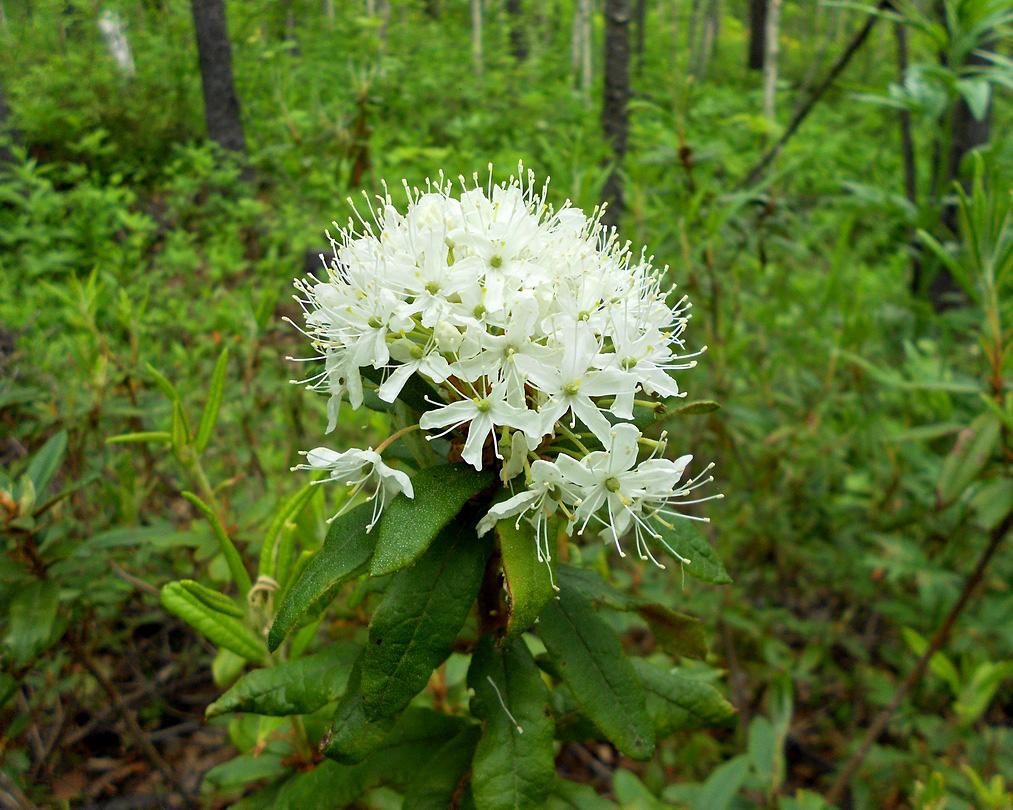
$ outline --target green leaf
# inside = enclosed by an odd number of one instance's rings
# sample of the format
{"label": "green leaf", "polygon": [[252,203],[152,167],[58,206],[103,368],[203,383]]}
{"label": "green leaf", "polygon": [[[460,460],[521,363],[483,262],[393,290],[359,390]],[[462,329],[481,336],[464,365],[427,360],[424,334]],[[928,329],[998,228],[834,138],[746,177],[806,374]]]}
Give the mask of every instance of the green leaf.
{"label": "green leaf", "polygon": [[614,631],[598,616],[592,604],[576,594],[564,589],[557,600],[552,600],[540,616],[538,632],[564,683],[568,686],[581,709],[622,752],[635,759],[648,760],[653,755],[655,744],[654,729],[647,711],[644,690]]}
{"label": "green leaf", "polygon": [[186,416],[179,400],[174,400],[172,407],[171,442],[174,453],[179,456],[188,444],[190,439],[190,434]]}
{"label": "green leaf", "polygon": [[545,805],[544,810],[616,810],[619,806],[601,796],[588,784],[574,782],[564,779],[558,779],[548,800]]}
{"label": "green leaf", "polygon": [[248,660],[262,663],[267,656],[261,641],[237,618],[213,610],[191,594],[181,582],[170,582],[161,589],[161,603],[166,610],[181,618],[200,632],[217,645],[229,649]]}
{"label": "green leaf", "polygon": [[345,692],[352,667],[361,650],[360,646],[346,639],[332,643],[316,654],[247,673],[220,698],[207,708],[206,717],[211,718],[229,712],[246,712],[274,716],[285,716],[295,714],[308,714],[341,697]]}
{"label": "green leaf", "polygon": [[272,652],[278,648],[286,636],[304,614],[316,605],[329,603],[343,584],[363,571],[372,554],[375,538],[366,531],[373,511],[371,503],[364,503],[333,521],[323,547],[315,554],[280,606],[268,637],[268,646]]}
{"label": "green leaf", "polygon": [[720,404],[711,400],[700,400],[687,403],[673,410],[675,414],[684,416],[691,415],[699,415],[712,412],[721,408]]}
{"label": "green leaf", "polygon": [[321,751],[326,757],[346,765],[352,765],[362,762],[382,745],[400,718],[399,714],[373,719],[367,716],[363,697],[360,691],[361,666],[358,661],[350,677],[347,690],[337,707],[332,719],[330,731],[321,746]]}
{"label": "green leaf", "polygon": [[944,461],[937,485],[937,494],[941,504],[946,505],[954,502],[987,464],[998,445],[1001,433],[1001,420],[991,413],[984,413],[975,418],[969,427],[960,433],[953,449]]}
{"label": "green leaf", "polygon": [[201,512],[211,526],[230,572],[231,577],[242,595],[246,595],[252,587],[252,582],[241,556],[226,531],[217,514],[195,494],[184,490],[181,494]]}
{"label": "green leaf", "polygon": [[292,766],[285,764],[283,755],[264,752],[259,754],[250,753],[239,756],[215,766],[204,775],[203,782],[207,785],[216,787],[222,791],[242,786],[250,782],[277,778],[290,773]]}
{"label": "green leaf", "polygon": [[155,442],[167,444],[172,441],[172,435],[166,431],[146,431],[115,435],[106,439],[106,444],[123,443],[140,443]]}
{"label": "green leaf", "polygon": [[675,612],[657,603],[644,602],[635,608],[636,612],[646,621],[658,643],[664,651],[673,656],[684,656],[701,660],[706,659],[708,650],[706,635],[702,623],[694,617]]}
{"label": "green leaf", "polygon": [[705,782],[697,800],[694,806],[711,810],[728,810],[732,805],[733,800],[747,777],[752,760],[746,755],[739,755],[715,768]]}
{"label": "green leaf", "polygon": [[208,395],[198,428],[195,440],[195,446],[198,452],[202,452],[206,448],[218,417],[223,400],[229,350],[225,346],[219,356],[213,371]]}
{"label": "green leaf", "polygon": [[675,732],[727,726],[734,723],[737,713],[733,706],[710,683],[654,664],[643,659],[635,658],[632,665],[639,676],[646,694],[647,710],[653,721],[658,736],[666,736]]}
{"label": "green leaf", "polygon": [[270,806],[271,810],[306,810],[310,808],[341,808],[354,806],[357,799],[378,783],[368,765],[347,766],[333,761],[324,761],[308,772],[300,773],[285,781]]}
{"label": "green leaf", "polygon": [[388,506],[379,525],[375,552],[371,565],[371,575],[378,576],[396,571],[414,562],[429,546],[440,530],[452,520],[469,500],[493,482],[495,474],[492,470],[476,471],[468,464],[454,464],[425,468],[412,477],[413,500],[400,493]]}
{"label": "green leaf", "polygon": [[[284,528],[298,517],[318,488],[312,482],[305,485],[282,502],[277,509],[263,541],[261,549],[258,573],[272,578],[276,578],[278,562],[279,540]],[[279,583],[283,588],[285,583]]]}
{"label": "green leaf", "polygon": [[495,528],[499,541],[508,600],[509,610],[506,634],[507,639],[517,638],[531,626],[555,592],[547,563],[538,560],[534,528],[526,521],[518,522],[511,518],[498,522]]}
{"label": "green leaf", "polygon": [[[439,399],[436,391],[421,379],[419,375],[413,374],[408,380],[398,397],[399,400],[420,414],[433,409],[436,405],[427,400],[434,400],[438,403]],[[385,375],[383,369],[375,369],[370,366],[360,368],[360,374],[378,385],[382,384]]]}
{"label": "green leaf", "polygon": [[611,586],[596,572],[562,564],[558,570],[561,587],[580,594],[590,601],[617,610],[637,613],[647,623],[660,646],[671,655],[678,655],[705,660],[707,653],[706,635],[702,623],[696,618],[673,611],[663,605],[622,593]]}
{"label": "green leaf", "polygon": [[146,366],[147,370],[154,380],[156,384],[163,393],[171,402],[175,402],[179,401],[179,395],[174,387],[165,376],[152,365],[149,362]]}
{"label": "green leaf", "polygon": [[633,411],[633,424],[642,431],[646,430],[652,424],[668,416],[681,405],[682,397],[670,397],[669,398],[655,402],[651,406],[641,405],[635,405]]}
{"label": "green leaf", "polygon": [[59,585],[53,580],[33,579],[26,584],[18,587],[7,609],[8,630],[4,641],[13,662],[19,667],[27,666],[49,641],[56,621],[59,598]]}
{"label": "green leaf", "polygon": [[415,695],[426,686],[433,670],[449,656],[454,640],[467,618],[480,586],[489,549],[488,541],[477,537],[469,521],[458,521],[443,530],[422,557],[411,567],[401,570],[395,575],[370,623],[369,642],[364,654],[362,673],[362,686],[367,714],[372,718],[387,717],[404,709]]}
{"label": "green leaf", "polygon": [[241,619],[245,617],[245,612],[238,606],[234,600],[220,593],[191,580],[182,580],[178,583],[192,595],[205,605],[215,611]]}
{"label": "green leaf", "polygon": [[982,487],[975,495],[971,503],[977,513],[977,521],[980,526],[989,531],[998,526],[1013,509],[1013,478],[1000,478]]}
{"label": "green leaf", "polygon": [[692,576],[704,582],[715,584],[728,584],[732,582],[716,552],[710,544],[699,532],[693,520],[675,517],[671,529],[656,521],[652,524],[662,536],[657,540],[672,552],[690,561],[682,564],[684,570]]}
{"label": "green leaf", "polygon": [[485,721],[472,766],[472,787],[477,806],[493,810],[538,807],[546,798],[555,781],[554,751],[553,747],[554,725],[551,715],[548,690],[523,639],[503,642],[498,648],[492,634],[485,634],[480,640],[473,655],[466,682],[474,694],[471,704],[472,714]]}
{"label": "green leaf", "polygon": [[630,771],[624,768],[619,768],[613,774],[613,793],[623,810],[668,810],[671,806],[654,796],[639,778]]}
{"label": "green leaf", "polygon": [[479,737],[479,727],[468,726],[438,749],[427,765],[407,787],[401,810],[443,810],[454,805],[454,798],[460,791],[467,776]]}
{"label": "green leaf", "polygon": [[26,472],[33,483],[37,496],[41,497],[61,464],[67,447],[68,435],[65,430],[61,430],[49,438],[33,456]]}

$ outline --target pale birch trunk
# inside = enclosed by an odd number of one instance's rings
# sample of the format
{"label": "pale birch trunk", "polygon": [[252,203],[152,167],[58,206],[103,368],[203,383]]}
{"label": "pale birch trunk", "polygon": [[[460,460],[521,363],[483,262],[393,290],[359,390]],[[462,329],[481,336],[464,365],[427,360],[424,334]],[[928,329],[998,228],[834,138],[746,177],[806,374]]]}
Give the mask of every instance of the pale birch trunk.
{"label": "pale birch trunk", "polygon": [[481,77],[483,72],[482,26],[482,0],[471,0],[471,23],[472,45],[472,57],[474,70],[477,77]]}
{"label": "pale birch trunk", "polygon": [[764,81],[763,88],[763,115],[771,122],[775,122],[775,115],[776,87],[778,74],[779,34],[782,0],[769,0],[768,12],[766,21],[765,50],[763,75]]}

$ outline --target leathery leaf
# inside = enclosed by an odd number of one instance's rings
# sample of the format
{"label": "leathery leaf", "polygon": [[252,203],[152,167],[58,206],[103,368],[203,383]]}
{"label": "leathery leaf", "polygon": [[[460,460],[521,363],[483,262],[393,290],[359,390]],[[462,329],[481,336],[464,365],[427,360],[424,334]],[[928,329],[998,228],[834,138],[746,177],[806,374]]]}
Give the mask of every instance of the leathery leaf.
{"label": "leathery leaf", "polygon": [[481,638],[473,656],[467,681],[474,694],[471,704],[472,713],[485,721],[472,764],[472,784],[476,805],[491,810],[510,810],[541,806],[555,782],[553,739],[554,729],[547,688],[530,652],[522,639],[504,641],[498,648],[490,633]]}

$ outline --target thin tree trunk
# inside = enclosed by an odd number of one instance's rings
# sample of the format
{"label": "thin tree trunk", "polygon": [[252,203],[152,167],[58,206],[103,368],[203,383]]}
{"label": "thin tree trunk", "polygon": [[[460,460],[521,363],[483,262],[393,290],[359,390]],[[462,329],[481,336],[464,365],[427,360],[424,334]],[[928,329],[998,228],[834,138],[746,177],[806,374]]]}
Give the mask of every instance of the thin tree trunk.
{"label": "thin tree trunk", "polygon": [[578,86],[584,96],[585,104],[590,104],[590,89],[593,78],[593,65],[591,28],[592,0],[575,0],[571,33],[571,67],[576,78]]}
{"label": "thin tree trunk", "polygon": [[6,100],[5,90],[2,83],[0,83],[0,138],[4,139],[0,141],[0,172],[6,166],[14,163],[14,154],[7,141],[16,145],[20,139],[20,135],[10,123],[10,112]]}
{"label": "thin tree trunk", "polygon": [[511,51],[516,61],[523,61],[527,59],[528,49],[526,33],[524,25],[523,4],[522,0],[506,0],[505,8],[510,20],[510,33]]}
{"label": "thin tree trunk", "polygon": [[767,20],[768,0],[750,0],[750,27],[749,46],[747,56],[747,67],[751,70],[763,70],[765,49]]}
{"label": "thin tree trunk", "polygon": [[608,205],[602,220],[607,227],[616,226],[623,211],[624,203],[621,169],[626,150],[628,131],[629,69],[629,52],[628,31],[631,13],[629,0],[605,0],[605,41],[603,127],[605,137],[612,147],[613,164],[603,190],[603,196]]}
{"label": "thin tree trunk", "polygon": [[765,49],[763,71],[763,116],[773,123],[776,119],[775,115],[776,89],[778,74],[778,66],[780,23],[782,0],[769,0],[766,23]]}
{"label": "thin tree trunk", "polygon": [[635,31],[635,41],[636,69],[638,72],[642,69],[645,50],[646,1],[647,0],[636,0],[634,13]]}
{"label": "thin tree trunk", "polygon": [[472,48],[472,57],[474,70],[477,77],[481,78],[483,71],[482,25],[482,0],[471,0],[471,26]]}
{"label": "thin tree trunk", "polygon": [[195,26],[204,99],[205,115],[209,137],[229,151],[246,154],[246,145],[240,117],[240,105],[235,89],[231,63],[231,51],[226,21],[224,0],[191,0]]}

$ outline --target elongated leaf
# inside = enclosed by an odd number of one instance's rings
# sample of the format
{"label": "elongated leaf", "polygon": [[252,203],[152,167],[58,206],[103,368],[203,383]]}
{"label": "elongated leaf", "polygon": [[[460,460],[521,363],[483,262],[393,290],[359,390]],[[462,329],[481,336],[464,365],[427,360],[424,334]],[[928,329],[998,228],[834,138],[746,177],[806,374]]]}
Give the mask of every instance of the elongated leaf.
{"label": "elongated leaf", "polygon": [[619,806],[601,796],[588,784],[578,783],[563,779],[558,779],[543,810],[616,810]]}
{"label": "elongated leaf", "polygon": [[27,468],[27,473],[33,484],[37,495],[40,499],[61,464],[67,447],[68,435],[65,430],[61,430],[49,438],[33,456]]}
{"label": "elongated leaf", "polygon": [[157,369],[149,363],[146,367],[156,384],[166,397],[172,402],[178,401],[179,397],[177,391],[168,379]]}
{"label": "elongated leaf", "polygon": [[204,516],[212,528],[233,580],[242,595],[247,594],[252,586],[251,578],[239,553],[225,529],[216,513],[195,494],[184,490],[181,494],[196,507]]}
{"label": "elongated leaf", "polygon": [[732,582],[716,552],[710,544],[699,532],[693,520],[675,517],[671,529],[657,522],[653,524],[661,536],[657,541],[690,562],[682,564],[684,570],[692,576],[704,582],[715,584],[728,584]]}
{"label": "elongated leaf", "polygon": [[173,452],[179,457],[190,440],[189,425],[182,406],[179,400],[175,400],[172,405],[171,440]]}
{"label": "elongated leaf", "polygon": [[225,346],[219,356],[212,374],[208,395],[198,428],[195,440],[195,445],[198,452],[202,452],[206,448],[218,417],[223,400],[229,350]]}
{"label": "elongated leaf", "polygon": [[367,714],[371,718],[387,717],[404,709],[415,695],[425,687],[433,670],[449,656],[454,640],[466,620],[481,583],[489,548],[487,538],[478,538],[470,524],[447,526],[423,556],[411,567],[397,572],[370,622],[369,641],[364,654],[362,672],[362,688]]}
{"label": "elongated leaf", "polygon": [[373,552],[374,538],[366,529],[372,514],[372,504],[366,503],[353,509],[332,523],[323,547],[313,557],[280,606],[268,637],[269,650],[275,651],[289,632],[306,612],[320,603],[330,601],[342,585],[363,571]]}
{"label": "elongated leaf", "polygon": [[348,690],[337,706],[332,721],[330,733],[321,746],[322,753],[327,757],[341,764],[352,765],[363,762],[370,754],[379,749],[400,718],[397,713],[384,717],[372,719],[367,716],[364,702],[353,673]]}
{"label": "elongated leaf", "polygon": [[699,415],[709,413],[714,411],[720,409],[721,405],[715,401],[709,400],[698,400],[700,401],[689,402],[674,409],[674,413],[685,416],[688,415]]}
{"label": "elongated leaf", "polygon": [[645,659],[633,659],[633,665],[643,684],[647,697],[647,708],[659,736],[664,736],[681,731],[727,726],[734,723],[737,711],[710,683],[655,665]]}
{"label": "elongated leaf", "polygon": [[499,522],[496,526],[506,583],[509,607],[509,613],[506,636],[510,639],[518,637],[530,627],[554,594],[548,564],[538,561],[534,528],[526,521],[517,522],[511,518]]}
{"label": "elongated leaf", "polygon": [[262,543],[258,574],[275,578],[278,560],[278,544],[281,533],[286,524],[296,519],[314,494],[316,488],[312,483],[308,483],[290,496],[278,507]]}
{"label": "elongated leaf", "polygon": [[937,485],[937,491],[940,502],[945,505],[955,501],[985,466],[998,445],[1002,425],[1001,420],[991,413],[985,413],[976,417],[968,428],[960,433],[953,449],[944,461]]}
{"label": "elongated leaf", "polygon": [[55,580],[34,579],[27,584],[19,587],[7,610],[8,628],[5,643],[13,662],[19,667],[27,665],[45,646],[50,639],[57,616],[57,610],[59,599],[59,587]]}
{"label": "elongated leaf", "polygon": [[614,588],[595,572],[571,566],[561,565],[558,572],[561,587],[580,594],[586,599],[616,610],[635,612],[645,620],[661,647],[671,655],[678,655],[701,659],[706,658],[707,652],[706,636],[702,623],[696,618],[673,611],[663,605],[622,593]]}
{"label": "elongated leaf", "polygon": [[371,564],[371,575],[378,576],[396,571],[414,562],[429,546],[440,530],[452,520],[469,500],[492,483],[496,474],[490,470],[476,471],[466,463],[425,468],[411,478],[415,497],[411,499],[400,493],[388,506],[379,525],[375,552]]}
{"label": "elongated leaf", "polygon": [[105,440],[107,444],[120,443],[145,443],[149,442],[170,443],[172,439],[172,435],[166,431],[146,431],[116,435]]}
{"label": "elongated leaf", "polygon": [[250,661],[263,662],[266,657],[266,652],[261,641],[237,618],[213,610],[196,598],[179,582],[171,582],[162,587],[161,594],[161,603],[168,611],[181,618],[203,634],[218,646],[227,648]]}
{"label": "elongated leaf", "polygon": [[205,605],[215,611],[241,619],[245,617],[245,612],[237,605],[235,601],[220,593],[191,580],[182,580],[178,583],[192,595]]}
{"label": "elongated leaf", "polygon": [[551,716],[548,690],[524,641],[520,639],[496,647],[492,635],[484,634],[474,653],[466,682],[475,695],[471,703],[472,714],[485,721],[473,762],[472,787],[477,806],[493,810],[515,810],[539,806],[546,798],[555,781],[553,738],[554,725]]}
{"label": "elongated leaf", "polygon": [[403,800],[402,810],[441,810],[453,806],[454,800],[467,776],[479,737],[479,727],[468,726],[438,749],[424,768],[409,784]]}
{"label": "elongated leaf", "polygon": [[619,749],[634,759],[647,760],[653,755],[655,742],[653,725],[647,712],[644,690],[614,631],[599,617],[590,602],[564,589],[557,600],[552,600],[540,616],[538,632],[562,678],[573,694],[582,710]]}
{"label": "elongated leaf", "polygon": [[274,716],[311,713],[342,696],[345,692],[353,664],[362,648],[350,641],[343,640],[332,643],[316,654],[247,673],[220,698],[207,708],[206,715],[210,718],[229,712],[238,711]]}

